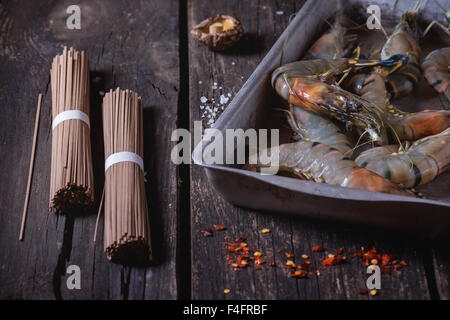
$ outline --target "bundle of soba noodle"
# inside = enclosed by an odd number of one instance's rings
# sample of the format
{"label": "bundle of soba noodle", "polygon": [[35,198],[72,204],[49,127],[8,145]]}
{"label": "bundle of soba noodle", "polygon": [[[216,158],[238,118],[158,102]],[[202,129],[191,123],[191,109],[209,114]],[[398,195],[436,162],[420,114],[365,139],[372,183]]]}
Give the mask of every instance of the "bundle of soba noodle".
{"label": "bundle of soba noodle", "polygon": [[119,262],[147,262],[151,257],[150,231],[144,181],[143,150],[143,110],[141,98],[134,91],[117,89],[115,91],[111,90],[104,95],[102,108],[105,157],[105,161],[104,232],[104,246],[108,259]]}
{"label": "bundle of soba noodle", "polygon": [[79,212],[84,211],[92,207],[94,202],[93,173],[91,151],[89,113],[89,65],[88,60],[84,52],[80,52],[72,48],[68,49],[64,47],[63,53],[55,57],[52,63],[51,74],[52,106],[52,147],[51,162],[50,195],[49,207],[59,213]]}

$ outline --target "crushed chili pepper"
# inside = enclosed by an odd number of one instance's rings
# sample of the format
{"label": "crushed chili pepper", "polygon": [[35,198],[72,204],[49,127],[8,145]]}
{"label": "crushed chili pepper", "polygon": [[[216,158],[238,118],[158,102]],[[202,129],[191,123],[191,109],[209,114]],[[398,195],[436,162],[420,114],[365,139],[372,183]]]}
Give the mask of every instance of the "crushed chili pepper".
{"label": "crushed chili pepper", "polygon": [[254,253],[255,258],[256,257],[259,257],[263,254],[261,252],[257,251],[255,252]]}
{"label": "crushed chili pepper", "polygon": [[222,225],[216,225],[214,224],[213,226],[216,230],[221,231],[222,231],[226,230],[226,226]]}
{"label": "crushed chili pepper", "polygon": [[[376,248],[367,250],[363,247],[358,251],[347,250],[347,256],[343,255],[344,248],[340,247],[333,253],[328,253],[325,257],[319,258],[321,266],[317,269],[311,270],[312,265],[308,254],[304,253],[300,255],[304,261],[297,265],[294,260],[297,256],[295,253],[283,252],[288,259],[283,268],[290,269],[289,276],[293,278],[306,278],[308,274],[320,276],[322,270],[330,270],[332,266],[345,262],[354,258],[358,258],[365,266],[374,268],[376,265],[380,265],[382,274],[391,274],[391,270],[401,270],[403,266],[409,265],[403,260],[394,260],[392,254],[378,252]],[[224,242],[227,253],[226,259],[234,271],[239,271],[243,268],[245,268],[253,261],[255,271],[262,271],[262,265],[267,262],[260,257],[264,255],[261,251],[250,248],[246,242],[246,238],[242,237],[237,237],[234,242]],[[371,290],[361,289],[359,294],[369,294],[373,296],[378,294],[377,290]],[[203,229],[199,231],[206,237],[213,236],[212,229]],[[322,252],[326,250],[322,245],[312,247],[312,252]],[[215,229],[219,231],[226,230],[226,227],[222,225],[213,225]],[[277,267],[273,261],[267,264],[271,267]],[[281,249],[275,251],[278,255],[284,251]],[[225,235],[224,239],[230,238]],[[271,231],[268,229],[264,229],[260,231],[266,230]]]}
{"label": "crushed chili pepper", "polygon": [[200,233],[202,233],[204,237],[212,237],[213,233],[212,235],[212,230],[210,229],[204,229],[200,230]]}
{"label": "crushed chili pepper", "polygon": [[260,231],[264,234],[269,233],[270,233],[270,229],[265,228]]}
{"label": "crushed chili pepper", "polygon": [[297,271],[294,271],[290,273],[290,277],[297,278],[304,278],[306,277],[306,273],[305,272],[300,270],[295,270]]}
{"label": "crushed chili pepper", "polygon": [[332,254],[329,254],[327,258],[322,261],[322,265],[325,266],[332,266],[340,263],[344,260],[343,259],[340,255],[336,256]]}
{"label": "crushed chili pepper", "polygon": [[323,246],[319,245],[318,246],[314,246],[312,249],[313,252],[323,252],[325,250]]}
{"label": "crushed chili pepper", "polygon": [[289,269],[291,269],[296,268],[296,264],[291,260],[287,260],[286,265],[285,263],[284,268]]}
{"label": "crushed chili pepper", "polygon": [[385,266],[389,265],[391,261],[392,255],[387,254],[383,253],[385,254],[382,254],[381,259],[381,266]]}

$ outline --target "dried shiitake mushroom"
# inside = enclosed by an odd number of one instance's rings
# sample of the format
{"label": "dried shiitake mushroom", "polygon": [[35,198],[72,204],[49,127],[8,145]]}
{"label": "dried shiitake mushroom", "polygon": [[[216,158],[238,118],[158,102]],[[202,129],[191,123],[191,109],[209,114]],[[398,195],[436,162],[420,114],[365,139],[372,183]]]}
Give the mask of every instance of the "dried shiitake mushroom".
{"label": "dried shiitake mushroom", "polygon": [[206,46],[215,51],[221,51],[230,47],[240,40],[244,32],[241,24],[239,20],[232,16],[226,15],[218,15],[209,18],[196,25],[191,31],[191,35],[196,39]]}

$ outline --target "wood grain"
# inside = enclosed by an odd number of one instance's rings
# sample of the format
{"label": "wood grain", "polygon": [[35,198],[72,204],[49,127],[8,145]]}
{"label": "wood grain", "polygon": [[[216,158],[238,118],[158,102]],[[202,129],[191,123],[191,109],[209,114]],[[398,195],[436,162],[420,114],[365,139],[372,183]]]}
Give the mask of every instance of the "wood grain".
{"label": "wood grain", "polygon": [[[185,2],[162,0],[79,1],[82,14],[81,30],[67,30],[66,25],[66,8],[72,1],[11,1],[0,5],[0,172],[0,299],[173,299],[177,298],[218,299],[450,299],[449,260],[444,241],[432,244],[410,237],[380,230],[313,220],[299,219],[273,212],[261,213],[234,207],[218,196],[201,168],[196,165],[175,167],[170,161],[170,134],[177,127],[192,128],[194,120],[201,119],[200,96],[218,99],[222,93],[235,95],[287,25],[291,14],[299,10],[304,1],[237,1],[201,0]],[[48,213],[51,135],[51,97],[49,89],[50,60],[66,45],[86,51],[91,65],[91,132],[96,194],[99,202],[103,184],[103,143],[100,106],[103,92],[117,86],[134,90],[141,95],[144,103],[144,158],[147,175],[147,190],[154,260],[150,266],[138,268],[109,263],[103,251],[103,222],[101,218],[96,245],[92,242],[97,214],[68,218]],[[284,252],[309,255],[314,266],[320,265],[320,258],[341,247],[347,250],[358,250],[362,246],[391,253],[408,262],[408,266],[390,276],[382,276],[382,288],[376,297],[358,294],[367,279],[364,266],[357,260],[303,279],[293,280],[282,266],[287,261]],[[213,53],[188,37],[188,30],[200,21],[217,13],[233,14],[240,19],[246,32],[244,39],[236,46],[223,53]],[[250,267],[237,272],[227,265],[224,238],[233,239],[246,236],[248,245],[263,252],[266,263],[259,272]],[[17,241],[25,190],[32,139],[36,97],[40,91],[44,93],[32,186],[24,242]],[[67,290],[65,269],[73,263],[81,267],[81,290]],[[223,223],[228,229],[206,239],[199,231]],[[311,253],[314,245],[323,245],[327,252]],[[269,228],[272,232],[262,235],[261,228]],[[215,81],[222,89],[212,90]],[[276,268],[269,267],[268,262],[275,262]],[[232,290],[228,295],[222,291],[226,288]]]}
{"label": "wood grain", "polygon": [[[2,246],[0,253],[0,298],[65,299],[173,299],[177,296],[175,263],[177,206],[176,199],[177,176],[175,166],[170,163],[170,134],[176,126],[179,75],[178,74],[178,3],[174,0],[155,3],[144,1],[81,1],[81,30],[68,30],[65,25],[67,15],[66,8],[73,3],[69,1],[44,1],[37,3],[13,1],[1,5],[0,64],[3,72],[0,78],[1,123],[10,125],[0,127],[0,177],[3,182],[0,187],[0,242]],[[73,218],[59,217],[47,211],[45,200],[48,196],[50,164],[51,131],[49,76],[50,62],[54,55],[60,52],[65,44],[87,52],[91,67],[91,125],[97,204],[102,193],[103,179],[103,143],[101,120],[101,92],[118,86],[135,90],[141,95],[144,103],[145,166],[147,173],[147,191],[154,248],[154,260],[148,268],[125,267],[108,262],[103,251],[103,224],[101,220],[96,246],[92,242],[95,224],[95,212],[87,216]],[[16,238],[20,225],[20,213],[26,185],[26,175],[32,139],[33,121],[36,97],[39,92],[44,93],[33,183],[24,241],[19,243]],[[81,267],[81,290],[67,290],[65,268],[73,264]]]}

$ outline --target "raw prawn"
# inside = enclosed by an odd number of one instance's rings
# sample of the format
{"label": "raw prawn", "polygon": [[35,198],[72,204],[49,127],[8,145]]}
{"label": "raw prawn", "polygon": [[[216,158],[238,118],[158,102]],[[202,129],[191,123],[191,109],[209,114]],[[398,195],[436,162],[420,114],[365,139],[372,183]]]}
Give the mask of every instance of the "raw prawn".
{"label": "raw prawn", "polygon": [[389,142],[387,130],[385,124],[383,108],[363,99],[356,95],[342,89],[338,86],[325,83],[324,80],[350,69],[357,69],[378,64],[390,64],[398,61],[399,57],[384,62],[376,61],[361,62],[354,59],[344,59],[326,60],[320,59],[299,61],[282,66],[276,69],[272,74],[272,85],[280,96],[289,103],[306,109],[313,112],[333,117],[348,124],[354,124],[361,132],[370,134],[370,140],[385,144]]}
{"label": "raw prawn", "polygon": [[398,145],[390,145],[373,148],[363,152],[355,160],[356,164],[392,181],[409,188],[424,184],[432,180],[438,175],[447,170],[450,166],[450,127],[444,131],[436,135],[426,137],[416,141],[405,151],[399,149]]}
{"label": "raw prawn", "polygon": [[429,84],[439,93],[443,93],[446,97],[450,103],[450,85],[449,87],[450,79],[450,47],[435,50],[428,54],[422,64],[423,73]]}
{"label": "raw prawn", "polygon": [[305,55],[304,60],[311,59],[324,59],[328,60],[346,57],[352,50],[356,42],[357,36],[354,34],[348,34],[348,29],[344,25],[344,17],[341,15],[336,18],[332,28],[321,36],[310,48]]}
{"label": "raw prawn", "polygon": [[[279,146],[270,148],[263,151],[271,154],[278,151],[279,157],[279,170],[293,174],[302,178],[313,181],[370,191],[381,192],[400,195],[412,195],[400,186],[364,168],[358,167],[355,162],[347,157],[341,152],[327,145],[316,142],[303,140],[298,142],[283,144]],[[249,158],[250,163],[257,163],[258,155],[254,154]]]}

